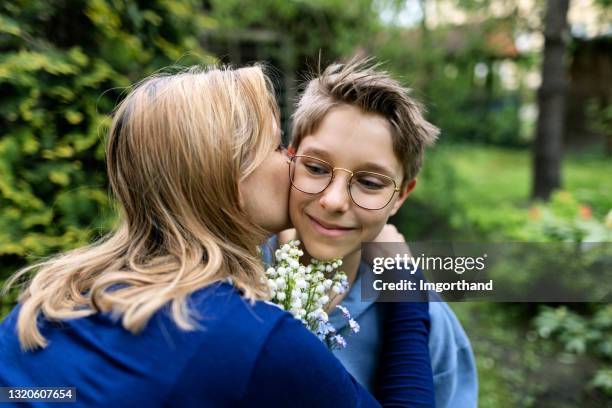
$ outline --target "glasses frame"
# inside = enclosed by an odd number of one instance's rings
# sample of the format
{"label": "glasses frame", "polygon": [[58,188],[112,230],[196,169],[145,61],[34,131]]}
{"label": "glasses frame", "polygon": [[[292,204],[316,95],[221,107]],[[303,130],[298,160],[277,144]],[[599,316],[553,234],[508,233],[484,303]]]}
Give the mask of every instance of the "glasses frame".
{"label": "glasses frame", "polygon": [[[341,170],[350,174],[347,185],[348,194],[354,204],[363,209],[368,210],[375,211],[383,209],[389,205],[396,193],[401,191],[396,182],[392,177],[380,173],[368,171],[355,171],[340,167],[335,167],[330,163],[322,159],[313,156],[305,155],[299,155],[295,154],[290,156],[287,162],[289,170],[289,177],[292,187],[303,193],[313,195],[319,194],[325,191],[333,181],[335,177],[335,170]],[[388,201],[381,207],[377,208],[367,208],[358,204],[353,197],[351,191],[351,186],[353,178],[356,174],[360,174],[363,173],[372,174],[383,177],[392,181],[394,186],[394,190]],[[329,181],[323,189],[316,193],[312,193],[304,191],[297,187],[294,183],[291,171],[291,166],[293,162],[295,166],[295,160],[301,157],[310,158],[326,164],[331,168],[331,176]]]}

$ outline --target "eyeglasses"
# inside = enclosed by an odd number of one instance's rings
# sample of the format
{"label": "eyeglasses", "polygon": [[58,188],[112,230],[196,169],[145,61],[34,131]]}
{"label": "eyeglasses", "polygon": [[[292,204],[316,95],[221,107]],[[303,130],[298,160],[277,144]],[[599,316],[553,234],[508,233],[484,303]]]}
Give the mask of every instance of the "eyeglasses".
{"label": "eyeglasses", "polygon": [[308,155],[293,155],[289,161],[289,175],[292,186],[302,192],[309,194],[318,194],[322,192],[330,185],[334,178],[335,170],[347,171],[351,176],[347,185],[350,197],[357,206],[369,210],[379,210],[387,206],[391,201],[396,192],[400,191],[394,179],[382,174],[366,171],[353,171],[343,168],[335,167],[323,160]]}

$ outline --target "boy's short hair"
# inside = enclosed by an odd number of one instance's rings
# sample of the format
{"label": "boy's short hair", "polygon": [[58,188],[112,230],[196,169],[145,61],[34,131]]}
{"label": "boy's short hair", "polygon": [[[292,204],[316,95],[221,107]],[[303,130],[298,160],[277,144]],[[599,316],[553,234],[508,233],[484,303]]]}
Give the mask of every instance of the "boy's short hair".
{"label": "boy's short hair", "polygon": [[404,167],[404,184],[416,177],[422,165],[425,147],[433,145],[439,133],[439,129],[424,119],[422,106],[410,96],[410,89],[405,87],[386,72],[379,69],[379,64],[373,64],[371,59],[354,58],[346,64],[335,63],[329,66],[322,73],[310,80],[298,102],[296,110],[293,115],[292,146],[297,149],[303,138],[316,131],[325,116],[332,108],[346,104],[360,108],[365,112],[381,114],[391,124],[393,149]]}

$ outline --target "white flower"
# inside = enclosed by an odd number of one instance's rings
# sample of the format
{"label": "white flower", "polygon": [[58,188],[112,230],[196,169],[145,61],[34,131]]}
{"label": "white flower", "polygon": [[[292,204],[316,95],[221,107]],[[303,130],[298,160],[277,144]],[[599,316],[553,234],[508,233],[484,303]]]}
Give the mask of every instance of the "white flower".
{"label": "white flower", "polygon": [[336,308],[338,308],[342,313],[344,317],[349,318],[350,316],[350,314],[347,308],[341,305],[337,305]]}
{"label": "white flower", "polygon": [[319,315],[319,309],[315,309],[317,310],[312,311],[308,314],[308,318],[311,319],[318,319]]}
{"label": "white flower", "polygon": [[[343,262],[339,259],[324,261],[312,259],[310,264],[304,266],[300,262],[300,258],[303,254],[299,247],[300,242],[295,239],[274,252],[277,262],[277,266],[266,269],[265,277],[262,282],[267,283],[273,302],[282,309],[287,309],[330,348],[341,348],[346,346],[346,342],[342,336],[337,335],[336,331],[329,321],[329,317],[323,308],[331,301],[327,293],[330,289],[336,293],[343,293],[348,287],[346,273],[336,270]],[[344,317],[349,319],[349,325],[353,333],[359,332],[359,325],[352,319],[346,309],[339,306],[343,313]]]}
{"label": "white flower", "polygon": [[334,339],[339,348],[345,348],[346,346],[346,342],[344,338],[340,335],[336,335],[335,337],[334,335]]}
{"label": "white flower", "polygon": [[271,290],[274,291],[277,289],[277,285],[275,280],[271,279],[268,280],[268,285]]}

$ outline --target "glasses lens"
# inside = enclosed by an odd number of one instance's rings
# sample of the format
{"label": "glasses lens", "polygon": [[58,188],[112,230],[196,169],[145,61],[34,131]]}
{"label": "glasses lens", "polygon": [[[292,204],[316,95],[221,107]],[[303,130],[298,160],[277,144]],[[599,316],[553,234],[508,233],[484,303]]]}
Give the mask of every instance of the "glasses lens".
{"label": "glasses lens", "polygon": [[394,180],[388,177],[374,173],[366,172],[358,172],[353,175],[351,182],[350,189],[351,196],[355,204],[363,208],[376,210],[385,207],[391,200],[395,192],[395,185]]}
{"label": "glasses lens", "polygon": [[333,176],[333,169],[326,163],[317,159],[304,156],[294,156],[291,161],[290,168],[290,178],[293,186],[299,190],[306,193],[315,194],[322,192],[330,182]]}

